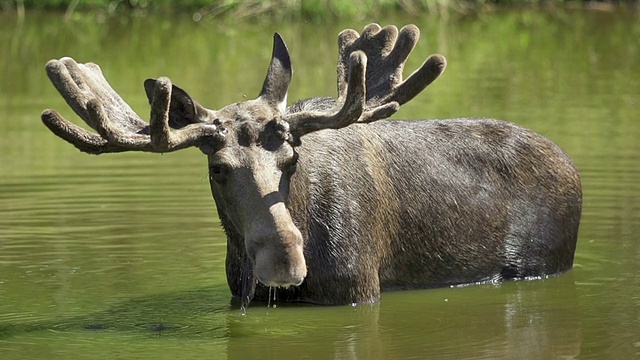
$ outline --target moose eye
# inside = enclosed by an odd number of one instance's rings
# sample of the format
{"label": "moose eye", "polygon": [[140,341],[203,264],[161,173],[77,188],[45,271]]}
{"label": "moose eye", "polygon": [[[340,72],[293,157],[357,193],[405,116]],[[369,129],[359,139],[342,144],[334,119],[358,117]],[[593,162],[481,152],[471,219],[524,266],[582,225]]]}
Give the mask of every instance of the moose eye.
{"label": "moose eye", "polygon": [[209,166],[209,174],[210,180],[212,180],[219,184],[223,184],[226,182],[229,171],[229,170],[228,166],[221,164],[214,164]]}

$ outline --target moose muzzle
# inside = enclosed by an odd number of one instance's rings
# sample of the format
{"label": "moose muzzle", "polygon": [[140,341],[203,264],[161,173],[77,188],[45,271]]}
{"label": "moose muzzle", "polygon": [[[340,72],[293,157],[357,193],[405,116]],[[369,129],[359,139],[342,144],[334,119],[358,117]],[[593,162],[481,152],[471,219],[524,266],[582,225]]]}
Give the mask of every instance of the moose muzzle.
{"label": "moose muzzle", "polygon": [[256,245],[253,259],[254,263],[254,271],[258,281],[267,286],[278,287],[298,286],[302,283],[307,274],[307,268],[303,252],[302,237],[298,229],[294,227],[293,229],[283,231],[279,232],[276,236],[272,236],[258,240],[253,244]]}

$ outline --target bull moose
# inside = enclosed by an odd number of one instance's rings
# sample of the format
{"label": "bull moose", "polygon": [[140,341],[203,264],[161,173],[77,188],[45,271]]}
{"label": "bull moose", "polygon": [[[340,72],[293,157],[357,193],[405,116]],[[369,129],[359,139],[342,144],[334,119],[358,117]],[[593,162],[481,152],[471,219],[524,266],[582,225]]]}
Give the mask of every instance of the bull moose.
{"label": "bull moose", "polygon": [[73,110],[98,134],[90,132],[68,121],[52,109],[42,112],[42,121],[54,133],[87,154],[132,151],[164,153],[196,146],[208,157],[210,187],[227,240],[226,273],[232,296],[247,304],[252,298],[266,300],[274,290],[278,300],[328,304],[366,303],[379,301],[382,290],[415,289],[548,276],[565,272],[572,267],[581,213],[582,193],[579,175],[571,159],[555,144],[541,135],[511,123],[491,119],[387,120],[397,109],[420,93],[444,71],[446,59],[432,54],[419,69],[403,81],[403,66],[421,34],[416,26],[395,27],[370,24],[360,33],[349,28],[338,35],[338,98],[310,98],[287,105],[288,88],[293,75],[289,52],[280,34],[275,34],[271,61],[259,97],[213,110],[205,108],[167,78],[149,79],[143,83],[151,108],[149,124],[142,120],[108,84],[97,64],[81,64],[68,57],[46,63],[48,77]]}

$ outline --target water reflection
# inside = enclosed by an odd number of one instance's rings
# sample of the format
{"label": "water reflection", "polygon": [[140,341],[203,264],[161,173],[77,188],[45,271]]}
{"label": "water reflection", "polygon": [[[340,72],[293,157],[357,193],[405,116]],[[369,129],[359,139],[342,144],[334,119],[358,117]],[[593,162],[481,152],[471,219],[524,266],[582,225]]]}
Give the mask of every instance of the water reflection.
{"label": "water reflection", "polygon": [[536,282],[520,282],[455,289],[446,289],[389,294],[378,304],[350,307],[277,306],[269,308],[257,302],[245,313],[229,305],[224,289],[204,289],[162,294],[125,301],[105,311],[48,321],[38,321],[22,324],[16,319],[15,325],[0,325],[0,342],[13,345],[13,338],[22,338],[31,333],[47,338],[75,343],[78,335],[93,333],[93,337],[105,339],[118,337],[179,339],[190,342],[205,341],[201,346],[218,348],[224,351],[229,359],[263,358],[291,358],[301,354],[310,354],[324,358],[357,359],[388,359],[402,354],[403,358],[436,358],[455,359],[466,358],[511,359],[515,358],[544,359],[576,358],[580,353],[582,337],[580,308],[572,276],[568,275]]}

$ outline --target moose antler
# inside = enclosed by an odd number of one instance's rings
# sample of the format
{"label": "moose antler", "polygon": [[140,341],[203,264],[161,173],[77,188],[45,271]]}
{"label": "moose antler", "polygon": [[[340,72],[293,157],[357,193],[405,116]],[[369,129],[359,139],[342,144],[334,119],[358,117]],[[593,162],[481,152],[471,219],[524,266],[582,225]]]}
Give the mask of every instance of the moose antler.
{"label": "moose antler", "polygon": [[52,60],[47,63],[46,70],[51,81],[70,106],[97,134],[88,131],[68,121],[55,111],[50,109],[44,111],[41,116],[44,123],[51,131],[84,152],[95,154],[129,151],[162,152],[169,152],[192,146],[198,146],[205,138],[214,139],[224,136],[218,131],[217,126],[209,123],[194,123],[172,131],[169,124],[172,91],[182,91],[171,84],[169,78],[162,78],[155,80],[148,80],[145,84],[151,104],[150,124],[142,120],[120,96],[113,90],[104,77],[99,66],[93,63],[79,64],[71,58],[66,57],[59,60]]}
{"label": "moose antler", "polygon": [[[279,111],[289,126],[291,134],[297,139],[306,134],[323,129],[338,129],[356,122],[369,122],[389,117],[437,78],[446,67],[446,60],[441,55],[433,55],[416,71],[403,82],[402,72],[408,56],[418,42],[419,30],[411,24],[398,31],[394,25],[383,28],[376,24],[369,24],[360,35],[350,28],[339,34],[338,99],[330,105],[312,106],[318,98],[293,104],[294,111],[285,111],[287,94],[292,72],[288,49],[279,34],[275,34],[272,61],[260,95],[258,99]],[[88,131],[66,120],[54,110],[44,110],[42,120],[50,130],[82,151],[95,154],[128,151],[169,152],[196,145],[206,152],[224,140],[226,130],[220,126],[222,122],[214,120],[217,112],[202,107],[180,88],[173,86],[168,78],[150,79],[144,83],[151,106],[150,124],[142,120],[111,87],[104,77],[98,65],[91,63],[79,64],[69,57],[50,61],[46,67],[49,78],[71,107],[97,134]],[[254,106],[256,102],[247,102],[244,107]],[[308,108],[303,104],[311,104]]]}
{"label": "moose antler", "polygon": [[418,41],[421,32],[415,25],[408,25],[399,30],[393,25],[382,28],[376,23],[366,26],[361,34],[352,29],[346,29],[338,35],[339,57],[337,66],[339,103],[346,95],[349,84],[348,74],[350,54],[356,51],[363,51],[368,60],[366,71],[366,107],[365,112],[360,122],[371,122],[382,118],[383,113],[376,113],[374,109],[394,102],[401,105],[409,101],[422,91],[438,77],[444,70],[446,66],[446,59],[440,55],[432,55],[424,62],[422,66],[403,81],[402,74],[406,60]]}
{"label": "moose antler", "polygon": [[366,92],[365,82],[366,78],[367,58],[364,52],[360,51],[355,51],[349,57],[349,62],[348,85],[345,91],[344,99],[341,103],[341,108],[333,113],[328,113],[316,111],[308,111],[296,112],[286,115],[284,119],[289,123],[293,135],[298,138],[305,134],[323,129],[338,129],[362,120],[364,116],[367,118],[376,116],[380,118],[388,117],[397,111],[399,107],[398,103],[393,102],[379,106],[365,114]]}

